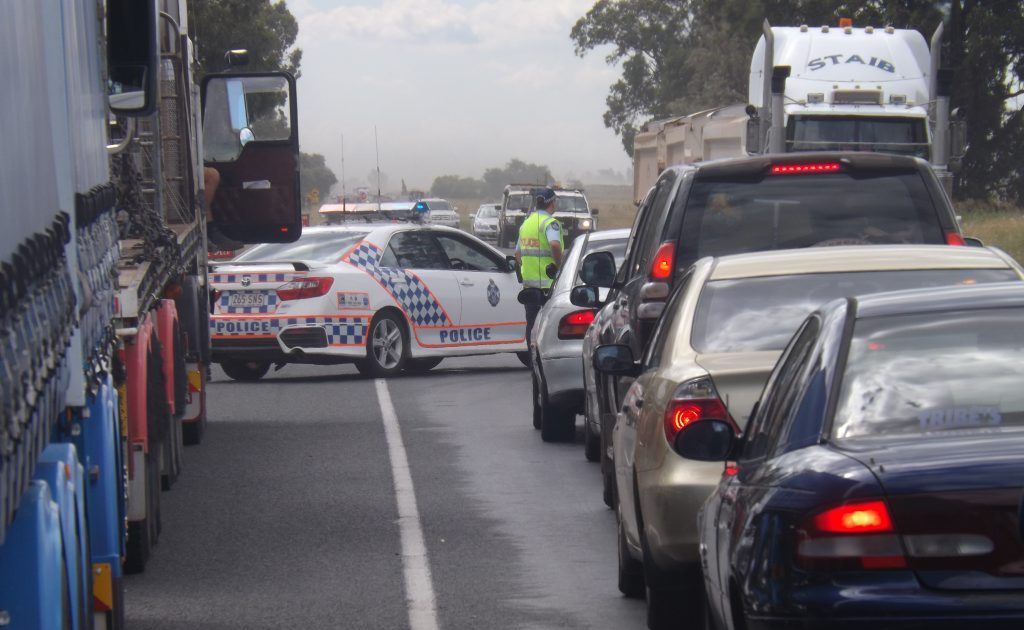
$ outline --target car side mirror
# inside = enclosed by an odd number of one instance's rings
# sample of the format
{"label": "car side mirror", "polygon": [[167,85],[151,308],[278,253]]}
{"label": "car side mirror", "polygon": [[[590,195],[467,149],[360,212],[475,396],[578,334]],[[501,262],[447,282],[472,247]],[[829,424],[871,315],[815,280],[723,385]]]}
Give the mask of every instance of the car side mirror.
{"label": "car side mirror", "polygon": [[572,289],[570,293],[570,302],[575,306],[586,308],[596,308],[602,305],[599,296],[597,288],[588,286],[577,286]]}
{"label": "car side mirror", "polygon": [[616,267],[613,253],[605,251],[599,251],[587,255],[582,262],[579,273],[580,277],[586,285],[595,287],[610,288],[614,285],[616,273]]}
{"label": "car side mirror", "polygon": [[618,344],[599,345],[594,351],[592,357],[592,364],[597,371],[607,375],[620,376],[638,376],[640,369],[633,356],[631,348],[627,345]]}
{"label": "car side mirror", "polygon": [[546,297],[541,289],[532,287],[521,289],[517,298],[519,302],[524,305],[543,305],[546,301]]}
{"label": "car side mirror", "polygon": [[510,256],[506,256],[507,270],[509,272],[517,272],[517,262],[514,256],[508,255]]}
{"label": "car side mirror", "polygon": [[732,426],[727,421],[716,419],[710,419],[694,422],[682,429],[677,435],[673,446],[675,451],[682,457],[696,461],[715,462],[725,462],[732,459],[739,440]]}
{"label": "car side mirror", "polygon": [[965,245],[972,247],[985,247],[983,241],[975,237],[964,236],[963,238]]}
{"label": "car side mirror", "polygon": [[476,219],[477,215],[476,213],[471,213],[470,215],[469,213],[469,218],[474,220]]}
{"label": "car side mirror", "polygon": [[598,208],[592,207],[591,206],[590,211],[590,212],[592,216],[598,216],[599,212]]}

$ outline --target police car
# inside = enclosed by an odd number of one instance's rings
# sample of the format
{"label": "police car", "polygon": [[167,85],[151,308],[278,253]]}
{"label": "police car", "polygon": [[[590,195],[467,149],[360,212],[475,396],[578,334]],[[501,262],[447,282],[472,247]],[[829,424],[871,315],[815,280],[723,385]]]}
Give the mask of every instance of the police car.
{"label": "police car", "polygon": [[274,363],[354,363],[362,373],[377,377],[394,375],[401,371],[427,371],[448,356],[517,352],[523,360],[526,349],[524,308],[516,299],[522,287],[514,271],[514,261],[480,240],[456,229],[430,225],[393,223],[380,225],[366,224],[305,228],[296,243],[256,245],[230,263],[218,264],[210,277],[213,307],[210,323],[213,358],[235,380],[259,380]]}

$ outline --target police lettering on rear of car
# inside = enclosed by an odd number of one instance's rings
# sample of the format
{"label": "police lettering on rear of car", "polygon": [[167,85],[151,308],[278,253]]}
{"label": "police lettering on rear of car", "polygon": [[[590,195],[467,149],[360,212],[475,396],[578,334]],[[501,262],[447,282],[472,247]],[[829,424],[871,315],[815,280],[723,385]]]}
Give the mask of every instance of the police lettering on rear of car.
{"label": "police lettering on rear of car", "polygon": [[[526,351],[524,310],[516,298],[522,287],[508,258],[482,241],[452,228],[406,223],[371,224],[352,223],[343,226],[306,228],[295,243],[258,245],[228,264],[218,265],[210,280],[214,310],[210,322],[213,357],[233,379],[257,380],[274,364],[301,363],[354,363],[361,372],[373,376],[389,376],[402,371],[427,371],[441,362],[443,357]],[[356,208],[371,214],[373,209]]]}
{"label": "police lettering on rear of car", "polygon": [[1024,466],[1024,285],[1012,283],[885,293],[834,300],[804,320],[773,371],[745,433],[738,438],[729,424],[713,419],[691,423],[680,437],[680,453],[699,464],[732,462],[697,517],[707,598],[718,627],[790,628],[794,626],[832,628],[1024,628],[1024,547],[1019,522]]}

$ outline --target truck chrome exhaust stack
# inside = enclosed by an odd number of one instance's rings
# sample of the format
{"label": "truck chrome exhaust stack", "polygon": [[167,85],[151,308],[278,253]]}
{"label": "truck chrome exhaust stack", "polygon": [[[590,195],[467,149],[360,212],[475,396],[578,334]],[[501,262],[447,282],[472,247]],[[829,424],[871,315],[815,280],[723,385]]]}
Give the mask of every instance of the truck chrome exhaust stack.
{"label": "truck chrome exhaust stack", "polygon": [[786,82],[791,72],[791,66],[775,66],[772,71],[771,78],[771,114],[768,153],[784,153],[786,149],[785,126],[785,90]]}

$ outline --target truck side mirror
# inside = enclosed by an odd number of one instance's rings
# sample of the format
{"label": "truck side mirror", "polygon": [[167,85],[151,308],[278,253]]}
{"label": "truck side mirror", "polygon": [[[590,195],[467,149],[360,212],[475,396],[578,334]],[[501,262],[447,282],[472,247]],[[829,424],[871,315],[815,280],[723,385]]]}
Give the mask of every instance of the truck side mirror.
{"label": "truck side mirror", "polygon": [[291,242],[299,238],[302,228],[301,204],[299,184],[299,146],[295,79],[284,71],[258,73],[224,73],[207,75],[202,82],[204,165],[219,172],[219,183],[214,193],[211,211],[218,226],[226,237],[245,243]]}
{"label": "truck side mirror", "polygon": [[761,122],[758,117],[748,118],[746,125],[746,152],[753,154],[758,154],[762,152],[761,143]]}
{"label": "truck side mirror", "polygon": [[106,5],[107,23],[108,104],[111,110],[117,113],[130,116],[146,116],[155,112],[159,77],[159,43],[157,37],[158,13],[156,0],[108,0]]}

